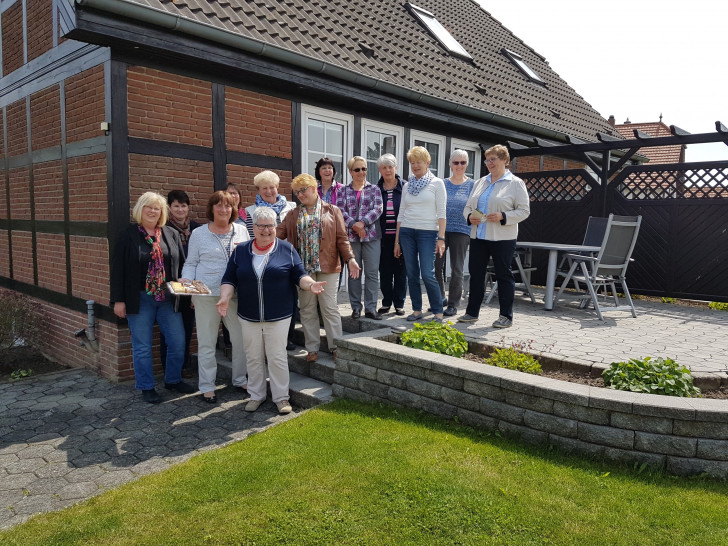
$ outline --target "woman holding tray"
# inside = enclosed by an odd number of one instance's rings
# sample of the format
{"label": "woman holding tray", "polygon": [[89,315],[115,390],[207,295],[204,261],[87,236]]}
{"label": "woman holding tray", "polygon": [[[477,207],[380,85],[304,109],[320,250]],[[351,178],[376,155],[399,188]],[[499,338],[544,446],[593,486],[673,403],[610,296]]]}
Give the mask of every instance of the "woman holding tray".
{"label": "woman holding tray", "polygon": [[[238,244],[250,240],[246,225],[234,222],[238,217],[238,211],[229,192],[217,191],[209,198],[207,206],[207,216],[209,223],[193,231],[189,240],[188,256],[182,271],[182,281],[197,280],[205,283],[210,290],[212,296],[220,296],[220,284],[230,257]],[[205,402],[213,403],[217,401],[215,393],[215,381],[217,374],[216,345],[221,318],[217,311],[216,305],[218,298],[201,295],[192,297],[196,317],[198,346],[199,388]],[[247,388],[247,373],[242,331],[240,324],[232,315],[222,319],[228,329],[232,346],[232,385],[242,391]],[[237,298],[233,295],[232,300],[237,306]]]}

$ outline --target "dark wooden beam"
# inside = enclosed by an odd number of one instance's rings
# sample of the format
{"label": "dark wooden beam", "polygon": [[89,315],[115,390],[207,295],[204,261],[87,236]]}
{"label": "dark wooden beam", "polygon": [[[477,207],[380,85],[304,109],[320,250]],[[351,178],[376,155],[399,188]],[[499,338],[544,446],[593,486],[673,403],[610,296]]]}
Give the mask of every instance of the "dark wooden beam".
{"label": "dark wooden beam", "polygon": [[633,130],[634,137],[641,140],[653,138],[650,135],[637,129]]}
{"label": "dark wooden beam", "polygon": [[692,134],[674,125],[670,125],[670,130],[672,135],[677,136],[686,136]]}

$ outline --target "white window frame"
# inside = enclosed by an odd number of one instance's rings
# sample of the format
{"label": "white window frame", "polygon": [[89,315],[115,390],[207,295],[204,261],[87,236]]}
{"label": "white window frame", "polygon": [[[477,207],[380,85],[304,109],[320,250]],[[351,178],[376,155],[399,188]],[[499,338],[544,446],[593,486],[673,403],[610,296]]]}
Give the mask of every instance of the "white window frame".
{"label": "white window frame", "polygon": [[506,48],[502,48],[502,53],[508,57],[528,79],[537,83],[545,85],[545,83],[539,74],[529,66],[520,54]]}
{"label": "white window frame", "polygon": [[[472,177],[477,181],[481,176],[481,150],[477,143],[455,139],[451,139],[451,147],[450,154],[456,149],[462,149],[466,151],[475,151],[475,163],[473,167],[474,176]],[[450,170],[449,157],[448,158],[448,177],[452,174]]]}
{"label": "white window frame", "polygon": [[404,139],[404,128],[400,126],[392,125],[368,119],[361,118],[361,155],[366,158],[367,134],[368,130],[384,133],[393,134],[396,138],[395,153],[398,163],[397,174],[402,175],[404,155],[403,153]]}
{"label": "white window frame", "polygon": [[434,14],[416,5],[407,2],[406,6],[411,12],[428,30],[432,36],[436,38],[443,48],[444,48],[452,55],[463,58],[467,60],[472,60],[471,56],[467,51],[448,30],[442,25]]}
{"label": "white window frame", "polygon": [[445,136],[412,130],[410,133],[410,149],[415,146],[415,141],[418,140],[439,144],[438,165],[438,172],[433,173],[439,178],[443,178],[447,177],[445,173],[447,169],[449,175],[449,165],[446,165],[445,160],[445,156],[446,140]]}
{"label": "white window frame", "polygon": [[343,136],[345,141],[342,144],[342,163],[343,167],[339,178],[344,184],[348,183],[348,173],[346,170],[346,163],[353,155],[354,127],[354,116],[320,108],[306,105],[302,105],[301,110],[301,144],[302,172],[313,174],[315,169],[315,163],[309,165],[308,124],[311,119],[331,123],[340,124],[344,126]]}

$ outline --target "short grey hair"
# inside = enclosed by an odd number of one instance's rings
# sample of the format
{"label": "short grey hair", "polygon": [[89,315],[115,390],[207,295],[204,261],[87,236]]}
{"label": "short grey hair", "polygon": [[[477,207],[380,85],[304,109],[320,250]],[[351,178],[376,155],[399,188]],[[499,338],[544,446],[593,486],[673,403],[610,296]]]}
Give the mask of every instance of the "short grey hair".
{"label": "short grey hair", "polygon": [[397,167],[398,163],[397,159],[392,153],[388,153],[379,157],[377,161],[377,166],[386,166]]}
{"label": "short grey hair", "polygon": [[456,149],[452,151],[449,162],[451,163],[455,160],[466,160],[466,167],[469,162],[469,156],[467,152],[461,149]]}
{"label": "short grey hair", "polygon": [[271,220],[273,224],[277,224],[277,215],[275,211],[270,207],[264,206],[259,206],[254,209],[252,216],[254,225],[256,224],[262,219],[266,219]]}

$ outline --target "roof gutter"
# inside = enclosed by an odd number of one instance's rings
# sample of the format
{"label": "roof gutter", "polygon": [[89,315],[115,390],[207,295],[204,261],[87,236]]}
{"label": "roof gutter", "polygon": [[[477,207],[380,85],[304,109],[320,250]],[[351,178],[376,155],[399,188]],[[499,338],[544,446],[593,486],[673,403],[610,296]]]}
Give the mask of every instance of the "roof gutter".
{"label": "roof gutter", "polygon": [[361,87],[376,90],[408,100],[478,119],[503,125],[518,130],[563,142],[568,142],[568,135],[515,119],[488,112],[472,107],[455,103],[429,95],[417,92],[319,60],[284,49],[264,42],[164,11],[125,0],[76,0],[77,4],[190,35],[302,68],[317,73],[325,74],[333,78],[345,81]]}

